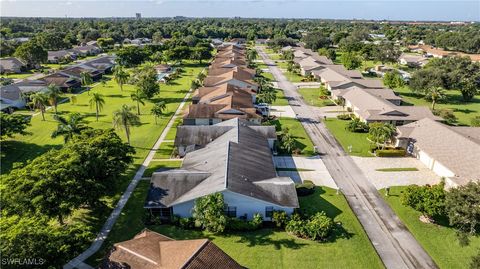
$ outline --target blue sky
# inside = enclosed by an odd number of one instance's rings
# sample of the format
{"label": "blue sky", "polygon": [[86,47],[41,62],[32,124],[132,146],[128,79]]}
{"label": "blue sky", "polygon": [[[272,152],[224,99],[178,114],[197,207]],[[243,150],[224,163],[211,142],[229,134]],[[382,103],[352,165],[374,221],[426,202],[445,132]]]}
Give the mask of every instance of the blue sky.
{"label": "blue sky", "polygon": [[1,7],[0,12],[1,16],[63,17],[133,17],[136,12],[141,12],[143,17],[170,17],[177,16],[200,17],[232,17],[237,16],[246,17],[285,18],[315,18],[338,19],[413,20],[472,21],[480,21],[480,0],[458,1],[408,0],[404,1],[392,0],[378,0],[374,1],[354,0],[339,0],[335,1],[319,0],[226,0],[139,0],[118,1],[110,0],[73,0],[51,1],[39,0],[35,1],[21,0],[0,0]]}

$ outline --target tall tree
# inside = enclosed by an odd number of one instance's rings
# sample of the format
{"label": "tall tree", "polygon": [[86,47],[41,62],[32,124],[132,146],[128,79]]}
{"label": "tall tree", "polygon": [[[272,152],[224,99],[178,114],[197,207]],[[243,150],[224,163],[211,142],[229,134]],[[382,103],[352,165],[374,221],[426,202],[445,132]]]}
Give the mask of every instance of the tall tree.
{"label": "tall tree", "polygon": [[145,101],[146,97],[144,93],[137,90],[136,92],[131,94],[131,99],[136,102],[137,111],[137,115],[140,115],[140,104],[145,105],[144,99]]}
{"label": "tall tree", "polygon": [[47,88],[46,92],[45,92],[48,97],[49,103],[54,107],[55,113],[56,115],[58,112],[58,108],[57,110],[58,104],[58,102],[62,95],[61,89],[57,86],[53,84],[50,84]]}
{"label": "tall tree", "polygon": [[15,52],[15,56],[21,59],[27,63],[29,65],[33,67],[34,66],[38,65],[47,61],[48,55],[47,51],[40,45],[34,40],[32,40],[22,44],[17,48]]}
{"label": "tall tree", "polygon": [[130,144],[130,133],[132,126],[137,126],[141,125],[140,118],[131,111],[135,108],[124,104],[121,109],[117,110],[113,113],[113,124],[114,128],[123,128],[125,131],[128,144]]}
{"label": "tall tree", "polygon": [[42,120],[45,121],[45,117],[44,115],[46,108],[46,107],[48,104],[48,95],[42,92],[38,92],[34,94],[33,94],[30,98],[36,109],[37,107],[40,111],[42,116]]}
{"label": "tall tree", "polygon": [[135,84],[138,90],[144,94],[147,98],[151,98],[160,92],[160,87],[157,81],[157,74],[156,72],[153,68],[147,67],[141,69],[137,77],[136,83]]}
{"label": "tall tree", "polygon": [[450,224],[467,233],[474,234],[480,232],[480,183],[476,182],[471,182],[466,185],[451,189],[446,195],[446,209],[448,213]]}
{"label": "tall tree", "polygon": [[91,109],[94,105],[95,106],[96,112],[96,120],[98,123],[99,113],[103,108],[104,103],[105,105],[105,100],[102,94],[95,92],[91,97],[89,101],[90,107]]}
{"label": "tall tree", "polygon": [[122,92],[123,90],[123,85],[127,83],[129,78],[129,74],[125,71],[124,72],[123,68],[119,65],[118,64],[114,70],[114,74],[113,72],[115,82],[118,84],[121,90]]}
{"label": "tall tree", "polygon": [[90,90],[88,86],[92,84],[93,82],[93,80],[91,76],[88,72],[82,72],[81,75],[81,83],[83,86],[87,86],[88,88],[88,95],[90,91]]}
{"label": "tall tree", "polygon": [[438,101],[444,99],[445,97],[445,90],[441,87],[432,87],[428,89],[427,90],[426,95],[425,97],[430,100],[431,100],[431,109],[434,110],[435,110],[435,106]]}
{"label": "tall tree", "polygon": [[404,81],[399,73],[395,71],[388,71],[383,77],[383,81],[386,86],[393,89],[398,88],[404,86]]}
{"label": "tall tree", "polygon": [[1,141],[7,137],[12,137],[16,134],[25,135],[31,134],[25,129],[30,125],[31,117],[19,114],[7,114],[0,111],[0,135]]}
{"label": "tall tree", "polygon": [[157,118],[163,116],[163,113],[166,109],[166,104],[164,101],[160,101],[160,102],[154,104],[154,105],[151,110],[151,114],[154,115],[155,119],[155,124],[157,124]]}
{"label": "tall tree", "polygon": [[85,126],[84,116],[78,113],[70,113],[66,118],[58,115],[54,115],[54,119],[57,121],[58,125],[56,130],[52,133],[51,137],[54,138],[58,136],[63,136],[65,143],[72,139],[75,135],[79,135],[83,131],[91,127]]}
{"label": "tall tree", "polygon": [[348,69],[350,70],[355,69],[361,66],[362,64],[362,60],[360,56],[353,52],[346,52],[342,54],[341,59],[342,64]]}
{"label": "tall tree", "polygon": [[373,143],[378,144],[382,144],[382,148],[385,148],[386,144],[392,137],[395,132],[395,127],[391,124],[378,122],[374,122],[369,124],[369,132],[368,137]]}

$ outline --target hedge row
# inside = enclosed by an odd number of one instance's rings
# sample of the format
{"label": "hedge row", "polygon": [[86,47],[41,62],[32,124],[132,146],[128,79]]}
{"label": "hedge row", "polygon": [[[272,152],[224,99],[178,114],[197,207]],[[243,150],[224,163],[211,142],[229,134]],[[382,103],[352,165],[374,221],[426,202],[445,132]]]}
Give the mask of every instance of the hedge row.
{"label": "hedge row", "polygon": [[376,152],[375,152],[377,157],[403,157],[406,155],[406,151],[403,149],[392,149],[390,150],[376,150]]}

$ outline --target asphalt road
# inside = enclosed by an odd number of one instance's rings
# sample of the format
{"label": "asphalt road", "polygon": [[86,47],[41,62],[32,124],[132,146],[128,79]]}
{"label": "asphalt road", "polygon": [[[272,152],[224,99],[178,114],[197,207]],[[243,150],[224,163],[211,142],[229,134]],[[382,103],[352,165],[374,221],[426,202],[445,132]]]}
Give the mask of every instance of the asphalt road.
{"label": "asphalt road", "polygon": [[320,153],[325,164],[336,184],[340,187],[352,209],[361,223],[369,238],[384,264],[388,268],[438,268],[437,266],[383,199],[379,193],[353,161],[345,152],[311,108],[305,103],[293,84],[289,82],[273,61],[268,58],[261,47],[256,47],[257,51],[269,68],[278,83],[278,87],[282,89],[291,106]]}

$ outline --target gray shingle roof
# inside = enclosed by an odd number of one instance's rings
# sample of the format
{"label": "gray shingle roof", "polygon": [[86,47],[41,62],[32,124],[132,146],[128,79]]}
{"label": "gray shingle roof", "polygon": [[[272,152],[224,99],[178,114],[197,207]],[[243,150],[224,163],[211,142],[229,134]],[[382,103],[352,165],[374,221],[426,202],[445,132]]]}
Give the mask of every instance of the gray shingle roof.
{"label": "gray shingle roof", "polygon": [[188,153],[184,159],[181,169],[156,173],[152,174],[151,185],[145,207],[167,207],[189,201],[210,194],[227,190],[236,193],[285,207],[298,207],[298,200],[293,181],[289,178],[277,177],[270,149],[265,137],[241,121],[237,121],[237,126],[224,133],[201,149]]}
{"label": "gray shingle roof", "polygon": [[438,122],[426,118],[397,128],[401,137],[413,139],[415,146],[426,153],[432,158],[439,162],[457,175],[451,179],[461,186],[469,181],[480,181],[480,143],[478,139],[480,127],[461,127],[459,130],[458,127],[450,127]]}

